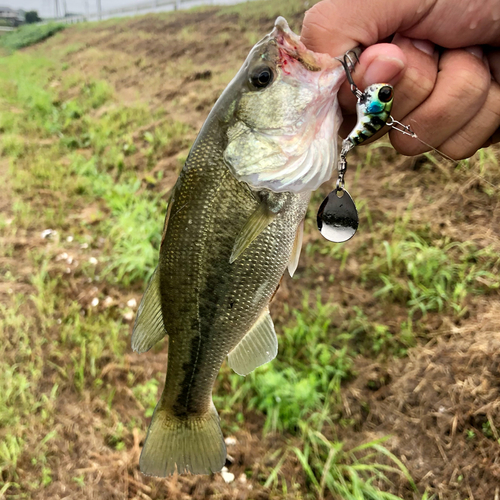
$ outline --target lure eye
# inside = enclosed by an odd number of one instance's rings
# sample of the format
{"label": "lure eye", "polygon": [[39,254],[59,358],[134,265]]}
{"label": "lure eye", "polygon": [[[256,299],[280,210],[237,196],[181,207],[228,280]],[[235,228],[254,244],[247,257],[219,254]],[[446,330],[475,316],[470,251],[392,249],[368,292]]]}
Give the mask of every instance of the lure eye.
{"label": "lure eye", "polygon": [[380,101],[386,103],[390,101],[393,97],[393,90],[391,86],[386,85],[381,88],[378,93],[378,97]]}
{"label": "lure eye", "polygon": [[268,86],[273,80],[274,76],[272,71],[269,67],[265,66],[263,67],[257,68],[254,72],[250,77],[250,81],[255,88],[264,88]]}

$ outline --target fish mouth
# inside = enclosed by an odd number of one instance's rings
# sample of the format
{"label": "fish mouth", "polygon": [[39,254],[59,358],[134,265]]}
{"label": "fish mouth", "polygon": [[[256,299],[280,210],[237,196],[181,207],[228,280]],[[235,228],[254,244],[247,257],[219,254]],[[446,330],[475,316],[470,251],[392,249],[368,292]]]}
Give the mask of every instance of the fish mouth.
{"label": "fish mouth", "polygon": [[281,65],[285,65],[292,59],[301,63],[307,70],[315,72],[320,71],[330,70],[338,66],[339,62],[334,58],[327,54],[317,53],[310,50],[306,47],[300,39],[300,36],[294,33],[290,28],[285,18],[280,16],[276,19],[273,31],[270,33],[270,37],[276,41],[279,51]]}
{"label": "fish mouth", "polygon": [[[262,59],[272,69],[274,76],[273,83],[261,92],[245,92],[240,103],[243,111],[238,117],[237,126],[233,125],[228,133],[229,141],[224,152],[224,161],[237,180],[247,183],[254,190],[266,189],[275,192],[289,192],[300,193],[313,191],[330,178],[336,163],[338,129],[342,119],[337,98],[337,93],[346,76],[343,66],[338,60],[327,54],[316,53],[308,49],[290,28],[284,17],[278,17],[271,33],[255,46],[244,76],[248,77],[253,68],[261,69]],[[263,103],[267,103],[264,112],[260,111]]]}

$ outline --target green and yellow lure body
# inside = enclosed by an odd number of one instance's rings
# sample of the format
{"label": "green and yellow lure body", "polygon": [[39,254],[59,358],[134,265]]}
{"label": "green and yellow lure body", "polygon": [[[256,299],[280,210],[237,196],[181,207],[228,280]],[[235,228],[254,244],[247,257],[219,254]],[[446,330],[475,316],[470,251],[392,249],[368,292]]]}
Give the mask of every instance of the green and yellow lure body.
{"label": "green and yellow lure body", "polygon": [[386,125],[390,118],[393,102],[393,87],[387,84],[373,84],[366,88],[359,96],[357,106],[357,122],[355,126],[344,142],[348,141],[352,144],[349,149],[360,144],[371,137],[383,127]]}

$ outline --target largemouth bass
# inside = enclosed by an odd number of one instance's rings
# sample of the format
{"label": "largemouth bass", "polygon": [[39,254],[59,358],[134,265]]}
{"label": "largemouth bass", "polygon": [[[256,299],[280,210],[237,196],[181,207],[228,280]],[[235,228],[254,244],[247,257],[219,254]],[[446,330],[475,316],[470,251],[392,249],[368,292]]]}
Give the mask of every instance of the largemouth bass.
{"label": "largemouth bass", "polygon": [[277,340],[268,306],[287,267],[293,276],[301,249],[303,222],[311,192],[331,177],[335,165],[337,133],[341,122],[336,95],[345,75],[342,65],[332,57],[308,51],[282,18],[278,18],[273,31],[254,46],[239,72],[219,98],[198,135],[172,193],[165,222],[158,266],[141,302],[132,337],[132,348],[143,353],[168,334],[168,364],[164,390],[154,412],[140,460],[142,473],[163,477],[177,472],[206,473],[220,471],[226,461],[226,450],[217,412],[212,401],[212,387],[226,355],[229,365],[239,374],[245,375],[277,356]]}

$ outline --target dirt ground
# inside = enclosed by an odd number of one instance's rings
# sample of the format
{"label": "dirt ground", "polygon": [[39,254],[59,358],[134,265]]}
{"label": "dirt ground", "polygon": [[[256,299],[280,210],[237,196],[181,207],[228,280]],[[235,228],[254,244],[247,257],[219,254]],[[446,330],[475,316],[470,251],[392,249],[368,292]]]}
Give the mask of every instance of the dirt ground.
{"label": "dirt ground", "polygon": [[[499,500],[500,492],[500,295],[497,290],[470,300],[467,315],[456,321],[434,312],[422,318],[419,342],[403,359],[356,357],[356,377],[342,387],[343,413],[354,425],[339,429],[337,437],[352,446],[378,437],[391,436],[386,445],[408,469],[422,494],[426,489],[441,500]],[[91,29],[68,28],[56,39],[45,42],[48,51],[52,44],[68,45],[67,63],[112,83],[123,102],[148,102],[152,109],[165,106],[169,117],[187,122],[194,131],[198,130],[238,61],[243,60],[252,44],[237,13],[220,15],[215,8],[191,13],[179,13],[173,21],[166,17],[145,16],[116,23],[97,24]],[[248,415],[249,428],[236,434],[236,444],[229,446],[228,468],[237,479],[226,485],[219,474],[212,477],[177,477],[165,481],[141,476],[137,467],[143,436],[136,433],[126,438],[127,449],[117,452],[102,442],[100,436],[106,409],[100,400],[89,397],[84,402],[71,392],[57,410],[62,439],[55,442],[52,449],[57,473],[49,487],[32,498],[152,499],[161,498],[201,500],[209,497],[227,500],[266,499],[274,495],[257,481],[247,481],[244,470],[260,471],[273,461],[270,453],[284,444],[288,436],[270,435],[261,440],[262,418]],[[403,158],[386,148],[379,158],[383,163],[366,165],[350,193],[368,201],[373,222],[385,223],[387,213],[400,214],[412,203],[412,222],[458,241],[472,241],[480,247],[492,245],[500,252],[500,197],[484,194],[485,178],[476,173],[429,162],[426,158]],[[283,303],[300,306],[304,289],[319,289],[324,297],[350,307],[359,306],[369,315],[385,317],[395,330],[407,317],[405,305],[380,306],[359,280],[360,264],[354,255],[345,266],[329,256],[308,255],[304,250],[299,264],[300,281],[286,277],[272,307],[278,323],[286,319]],[[130,402],[124,369],[103,360],[102,378],[117,386],[115,403],[141,420],[141,411]],[[151,353],[147,366],[141,356],[128,353],[126,370],[132,367],[142,374],[138,381],[146,381],[166,365],[166,352]],[[178,175],[177,149],[154,168],[167,172],[157,189],[167,192]],[[308,485],[296,460],[290,458],[280,473],[294,477],[307,493]],[[421,498],[409,490],[406,479],[395,476],[392,491],[407,498]],[[141,291],[108,288],[105,292],[119,301],[125,296],[140,299]],[[361,231],[352,245],[368,247],[377,233]],[[89,480],[83,493],[71,486],[75,473],[88,475]],[[269,31],[274,19],[264,14],[257,23],[263,34]],[[318,240],[311,219],[303,247]],[[76,283],[68,289],[90,301],[92,294]],[[488,181],[500,186],[500,170],[494,165]],[[31,236],[19,235],[16,249],[22,252]],[[327,280],[333,268],[336,278],[334,285]],[[289,19],[296,29],[302,16]],[[10,208],[0,199],[0,209],[6,213]]]}

